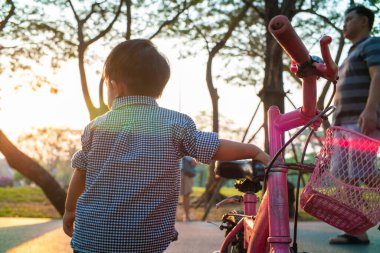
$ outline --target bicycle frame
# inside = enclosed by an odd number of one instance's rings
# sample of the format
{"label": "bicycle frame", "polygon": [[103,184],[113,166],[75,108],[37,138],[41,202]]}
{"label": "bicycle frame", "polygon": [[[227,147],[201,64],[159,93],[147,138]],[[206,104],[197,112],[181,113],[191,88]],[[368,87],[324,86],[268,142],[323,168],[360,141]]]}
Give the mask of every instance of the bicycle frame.
{"label": "bicycle frame", "polygon": [[[287,185],[287,169],[278,166],[271,169],[267,179],[267,188],[260,205],[255,220],[251,217],[256,214],[256,196],[253,194],[244,194],[243,198],[245,215],[249,215],[241,219],[225,238],[220,249],[221,253],[227,252],[227,248],[231,241],[240,231],[244,230],[244,245],[248,253],[261,253],[265,252],[278,253],[289,253],[291,250],[289,245],[292,240],[290,236]],[[269,30],[290,57],[297,62],[299,67],[309,63],[318,71],[318,74],[307,75],[303,78],[302,87],[303,99],[301,108],[287,113],[282,114],[277,106],[271,106],[268,112],[269,146],[269,154],[272,159],[283,146],[283,136],[284,132],[304,125],[317,114],[316,103],[317,96],[316,83],[318,77],[322,76],[327,79],[335,81],[337,77],[337,66],[332,60],[328,49],[328,45],[331,41],[330,37],[326,36],[321,39],[321,51],[325,64],[317,63],[311,63],[309,53],[292,27],[287,17],[280,15],[272,19],[269,25]],[[283,164],[283,158],[280,154],[275,162],[278,164]],[[322,121],[314,123],[312,128],[317,128]]]}

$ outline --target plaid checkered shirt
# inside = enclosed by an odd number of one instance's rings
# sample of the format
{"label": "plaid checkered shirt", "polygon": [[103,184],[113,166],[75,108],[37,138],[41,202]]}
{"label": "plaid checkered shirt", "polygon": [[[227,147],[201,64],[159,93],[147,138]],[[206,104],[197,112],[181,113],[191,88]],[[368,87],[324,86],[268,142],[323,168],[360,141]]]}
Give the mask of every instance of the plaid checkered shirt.
{"label": "plaid checkered shirt", "polygon": [[85,127],[82,137],[82,149],[74,154],[71,167],[86,170],[85,192],[79,198],[77,204],[74,234],[71,243],[73,250],[83,253],[116,252],[124,253],[163,252],[169,245],[173,237],[180,182],[179,160],[186,155],[192,156],[202,163],[209,164],[219,145],[219,140],[216,133],[198,131],[192,119],[185,114],[159,107],[156,101],[151,97],[139,96],[128,96],[115,99],[109,112],[97,118]]}

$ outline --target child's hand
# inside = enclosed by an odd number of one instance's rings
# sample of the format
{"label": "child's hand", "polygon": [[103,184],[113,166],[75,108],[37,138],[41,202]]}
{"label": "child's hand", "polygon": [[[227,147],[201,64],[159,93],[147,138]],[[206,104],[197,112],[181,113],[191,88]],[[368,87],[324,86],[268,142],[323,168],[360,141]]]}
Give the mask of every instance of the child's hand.
{"label": "child's hand", "polygon": [[258,160],[263,163],[263,164],[268,165],[270,161],[270,156],[266,153],[264,151],[260,151],[256,156],[255,158],[254,156],[254,160]]}
{"label": "child's hand", "polygon": [[74,229],[75,212],[72,212],[66,211],[63,218],[63,229],[66,235],[72,237],[72,236]]}

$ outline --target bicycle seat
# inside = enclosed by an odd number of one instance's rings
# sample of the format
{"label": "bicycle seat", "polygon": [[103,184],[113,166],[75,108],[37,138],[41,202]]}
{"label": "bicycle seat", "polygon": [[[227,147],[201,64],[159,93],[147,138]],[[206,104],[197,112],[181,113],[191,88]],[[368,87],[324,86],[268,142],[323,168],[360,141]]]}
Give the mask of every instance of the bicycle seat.
{"label": "bicycle seat", "polygon": [[252,181],[255,179],[263,180],[265,172],[265,166],[261,163],[257,161],[238,160],[236,161],[218,161],[215,169],[215,173],[220,176],[225,178],[232,179],[240,179],[244,178],[248,179]]}

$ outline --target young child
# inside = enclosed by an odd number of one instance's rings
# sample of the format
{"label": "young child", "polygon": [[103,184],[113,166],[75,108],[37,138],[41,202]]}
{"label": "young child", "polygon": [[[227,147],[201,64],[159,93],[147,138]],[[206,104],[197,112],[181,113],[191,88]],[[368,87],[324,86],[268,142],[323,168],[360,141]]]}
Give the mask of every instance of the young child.
{"label": "young child", "polygon": [[82,149],[72,157],[72,166],[75,170],[68,191],[65,214],[63,220],[63,229],[68,236],[72,236],[71,245],[75,252],[164,252],[175,235],[175,221],[180,185],[179,160],[186,155],[196,158],[200,162],[207,164],[212,160],[256,159],[268,164],[268,155],[254,145],[219,139],[216,133],[198,131],[192,119],[184,114],[159,107],[154,99],[159,98],[170,76],[170,69],[167,61],[149,40],[138,39],[122,42],[111,51],[105,62],[103,73],[108,91],[108,104],[110,111],[92,121],[84,130],[82,137]]}

